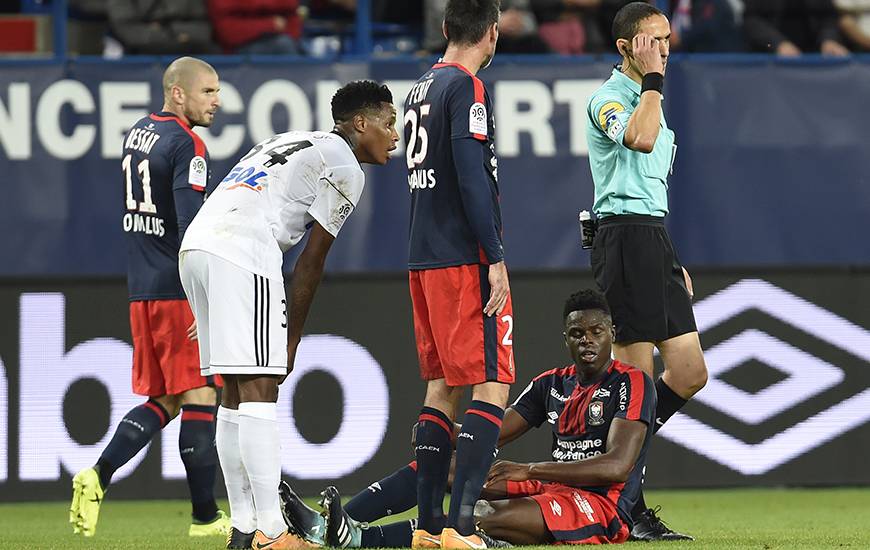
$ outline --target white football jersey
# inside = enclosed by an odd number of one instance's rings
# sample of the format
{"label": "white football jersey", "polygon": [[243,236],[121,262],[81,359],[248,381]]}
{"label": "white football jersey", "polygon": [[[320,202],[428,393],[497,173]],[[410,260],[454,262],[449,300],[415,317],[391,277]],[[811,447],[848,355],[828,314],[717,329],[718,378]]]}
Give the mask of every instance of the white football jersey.
{"label": "white football jersey", "polygon": [[210,195],[187,229],[180,250],[204,250],[233,263],[253,273],[272,279],[283,280],[282,270],[283,254],[298,242],[315,221],[335,237],[360,199],[365,183],[364,173],[345,139],[335,133],[294,131],[276,135],[258,144],[243,157]]}

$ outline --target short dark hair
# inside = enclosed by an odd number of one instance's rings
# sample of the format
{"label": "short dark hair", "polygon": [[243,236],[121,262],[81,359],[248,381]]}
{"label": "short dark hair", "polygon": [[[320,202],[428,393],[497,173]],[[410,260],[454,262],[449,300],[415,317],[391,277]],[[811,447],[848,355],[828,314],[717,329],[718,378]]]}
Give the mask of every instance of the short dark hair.
{"label": "short dark hair", "polygon": [[563,322],[566,321],[571,312],[595,309],[602,311],[609,316],[611,315],[610,309],[605,297],[602,293],[592,289],[583,289],[569,296],[565,304],[563,315]]}
{"label": "short dark hair", "polygon": [[444,21],[448,43],[471,45],[479,42],[484,36],[489,28],[499,20],[500,10],[500,0],[448,0],[446,8]]}
{"label": "short dark hair", "polygon": [[331,99],[331,108],[333,119],[336,123],[343,122],[350,119],[361,111],[370,110],[376,110],[381,108],[381,103],[393,103],[392,94],[387,86],[371,80],[359,80],[348,83],[337,91]]}
{"label": "short dark hair", "polygon": [[612,34],[614,40],[622,39],[631,40],[637,33],[641,22],[649,17],[657,15],[664,15],[663,12],[654,6],[645,2],[636,1],[628,4],[623,7],[617,12],[612,25]]}

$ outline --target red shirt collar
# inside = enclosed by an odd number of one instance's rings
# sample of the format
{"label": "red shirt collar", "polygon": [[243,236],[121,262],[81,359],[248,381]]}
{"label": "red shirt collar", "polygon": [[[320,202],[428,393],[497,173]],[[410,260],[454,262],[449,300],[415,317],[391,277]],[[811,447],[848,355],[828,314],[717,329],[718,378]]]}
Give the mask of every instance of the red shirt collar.
{"label": "red shirt collar", "polygon": [[450,63],[438,62],[431,68],[436,69],[450,66],[455,67],[464,72],[470,76],[475,77],[467,68],[462,65],[458,63]]}

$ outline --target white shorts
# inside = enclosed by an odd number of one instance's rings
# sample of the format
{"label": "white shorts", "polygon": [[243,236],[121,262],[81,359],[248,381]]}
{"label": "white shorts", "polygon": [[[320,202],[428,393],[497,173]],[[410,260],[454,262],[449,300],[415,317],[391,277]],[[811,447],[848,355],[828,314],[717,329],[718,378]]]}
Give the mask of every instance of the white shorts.
{"label": "white shorts", "polygon": [[283,283],[254,274],[210,253],[199,250],[188,250],[181,253],[179,261],[180,278],[196,320],[199,344],[201,373],[204,377],[219,374],[282,375],[287,374],[287,317],[285,292]]}

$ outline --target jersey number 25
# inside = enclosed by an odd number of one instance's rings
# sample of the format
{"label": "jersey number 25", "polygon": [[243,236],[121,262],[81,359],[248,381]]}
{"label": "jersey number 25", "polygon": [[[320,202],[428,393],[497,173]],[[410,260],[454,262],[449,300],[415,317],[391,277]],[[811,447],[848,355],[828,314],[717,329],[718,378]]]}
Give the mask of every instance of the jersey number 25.
{"label": "jersey number 25", "polygon": [[428,151],[428,134],[426,129],[422,123],[424,118],[429,114],[430,108],[430,104],[421,104],[419,107],[419,115],[416,109],[409,109],[404,116],[404,126],[411,125],[406,151],[407,166],[409,170],[413,170],[417,166],[424,162]]}

